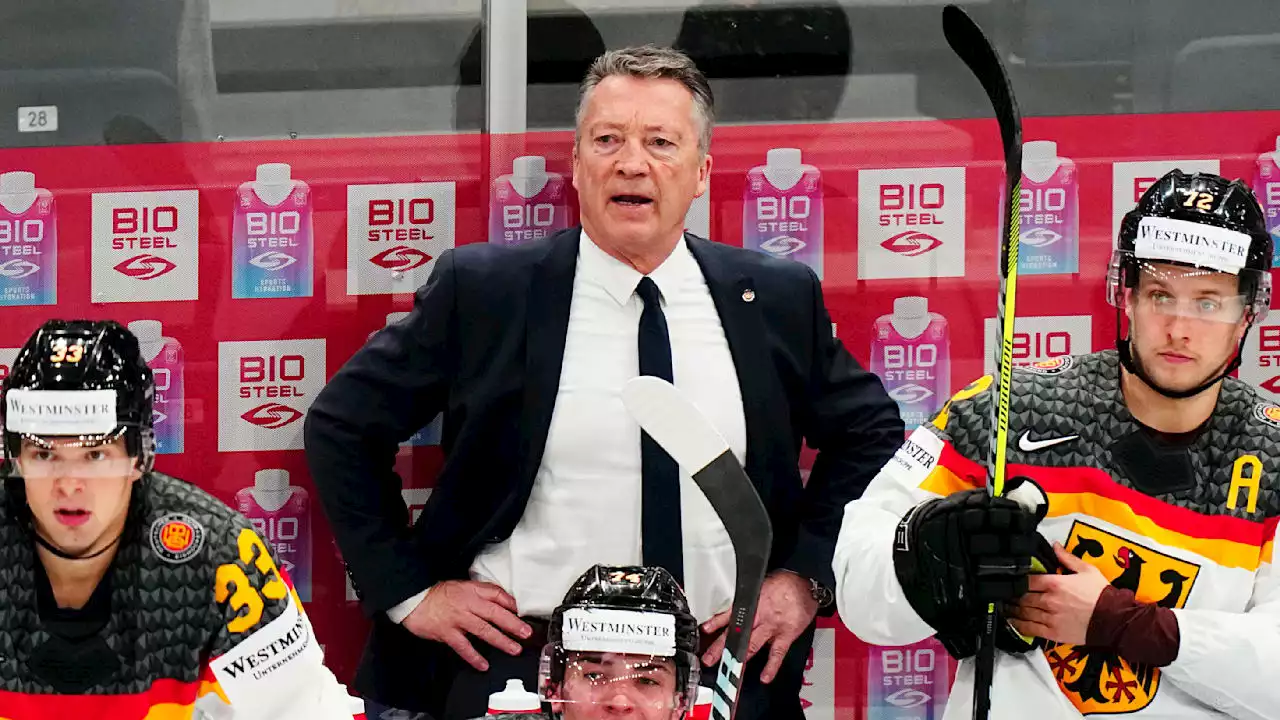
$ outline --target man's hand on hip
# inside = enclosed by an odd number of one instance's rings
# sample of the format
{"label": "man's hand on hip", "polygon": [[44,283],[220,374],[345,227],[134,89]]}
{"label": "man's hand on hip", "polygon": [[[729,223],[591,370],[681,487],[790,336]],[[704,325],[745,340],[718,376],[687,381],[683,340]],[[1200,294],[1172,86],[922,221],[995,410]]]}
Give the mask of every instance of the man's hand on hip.
{"label": "man's hand on hip", "polygon": [[[819,609],[819,602],[813,598],[809,581],[793,572],[778,570],[768,576],[762,586],[747,656],[747,662],[766,644],[770,646],[769,659],[761,674],[761,682],[768,684],[774,679],[791,645],[813,622]],[[722,631],[702,657],[703,664],[710,667],[719,661],[725,643],[726,627],[730,621],[731,609],[716,615],[702,625],[702,631],[709,633]]]}
{"label": "man's hand on hip", "polygon": [[422,638],[447,644],[464,660],[477,670],[483,672],[488,670],[488,663],[472,645],[467,636],[471,635],[512,656],[519,655],[522,646],[511,638],[528,638],[533,630],[518,618],[516,600],[497,585],[473,581],[446,581],[433,586],[427,596],[401,623],[409,631]]}

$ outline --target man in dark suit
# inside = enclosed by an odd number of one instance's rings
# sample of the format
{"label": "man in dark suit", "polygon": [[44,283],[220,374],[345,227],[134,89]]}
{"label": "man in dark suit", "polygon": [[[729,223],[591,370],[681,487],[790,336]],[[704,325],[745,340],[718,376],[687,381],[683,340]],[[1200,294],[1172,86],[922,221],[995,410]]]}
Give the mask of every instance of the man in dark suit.
{"label": "man in dark suit", "polygon": [[[488,694],[516,676],[532,688],[548,618],[573,579],[593,564],[664,566],[683,584],[704,635],[704,665],[717,661],[734,585],[733,553],[723,526],[692,480],[631,421],[620,401],[621,386],[639,373],[671,379],[713,421],[746,467],[772,517],[775,541],[752,642],[754,657],[746,669],[739,718],[802,719],[798,694],[818,612],[830,607],[833,551],[845,504],[857,497],[902,441],[905,426],[878,378],[860,367],[833,335],[819,280],[807,266],[686,235],[682,223],[692,200],[708,188],[713,99],[704,77],[683,53],[647,46],[602,54],[583,80],[572,176],[580,199],[582,226],[522,247],[471,244],[442,255],[408,318],[378,333],[338,371],[309,411],[305,445],[314,480],[359,594],[375,623],[354,685],[358,692],[382,704],[449,720],[482,714]],[[396,445],[442,411],[445,464],[420,520],[409,529],[393,466]],[[797,471],[802,439],[820,451],[806,486]]]}

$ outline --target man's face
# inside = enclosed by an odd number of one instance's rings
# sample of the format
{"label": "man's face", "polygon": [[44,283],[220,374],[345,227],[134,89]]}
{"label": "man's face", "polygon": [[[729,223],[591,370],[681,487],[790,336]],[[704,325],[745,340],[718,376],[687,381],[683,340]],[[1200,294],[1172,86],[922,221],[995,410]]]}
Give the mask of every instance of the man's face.
{"label": "man's face", "polygon": [[573,155],[573,183],[578,192],[583,226],[590,237],[608,251],[638,254],[680,236],[686,214],[694,198],[706,191],[711,164],[710,155],[701,155],[693,96],[681,83],[670,79],[644,79],[625,76],[608,76],[588,93]]}
{"label": "man's face", "polygon": [[1130,292],[1126,311],[1130,324],[1131,349],[1138,363],[1159,386],[1176,391],[1192,389],[1220,373],[1234,354],[1247,324],[1246,299],[1240,295],[1237,276],[1224,273],[1214,273],[1168,264],[1149,264],[1140,269],[1138,286]]}
{"label": "man's face", "polygon": [[678,720],[683,712],[683,700],[678,690],[675,662],[668,658],[610,653],[572,653],[568,661],[559,701],[555,704],[565,720],[598,720],[607,718],[624,717],[640,720]]}
{"label": "man's face", "polygon": [[111,541],[122,526],[128,506],[133,482],[141,476],[134,458],[128,457],[123,438],[95,447],[72,447],[51,437],[52,448],[46,448],[27,440],[23,441],[17,464],[24,479],[27,498],[36,528],[45,539],[68,554],[81,554]]}

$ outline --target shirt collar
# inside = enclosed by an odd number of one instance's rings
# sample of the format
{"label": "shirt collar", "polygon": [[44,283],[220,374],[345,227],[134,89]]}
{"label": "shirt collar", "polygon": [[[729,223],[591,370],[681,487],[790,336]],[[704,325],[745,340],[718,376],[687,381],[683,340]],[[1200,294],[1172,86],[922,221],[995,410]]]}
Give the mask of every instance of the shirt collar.
{"label": "shirt collar", "polygon": [[[643,275],[632,267],[613,257],[596,245],[583,230],[580,234],[579,251],[580,265],[578,271],[588,280],[599,284],[620,305],[625,305],[633,295],[639,282]],[[668,257],[648,275],[658,287],[663,297],[669,302],[683,281],[693,273],[700,272],[683,236]]]}

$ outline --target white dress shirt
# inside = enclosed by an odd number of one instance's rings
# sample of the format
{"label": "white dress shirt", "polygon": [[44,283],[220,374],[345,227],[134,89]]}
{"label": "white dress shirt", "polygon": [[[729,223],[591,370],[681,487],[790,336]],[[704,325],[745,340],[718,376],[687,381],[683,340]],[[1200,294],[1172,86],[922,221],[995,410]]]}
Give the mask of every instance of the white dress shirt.
{"label": "white dress shirt", "polygon": [[[549,618],[572,583],[593,564],[641,565],[641,431],[623,407],[620,392],[625,382],[638,375],[638,326],[644,303],[634,291],[643,275],[606,253],[581,233],[561,374],[544,454],[524,513],[508,540],[484,548],[471,566],[471,578],[498,584],[515,598],[520,615]],[[700,267],[682,240],[667,259],[649,275],[660,290],[671,342],[674,383],[723,433],[739,462],[745,458],[746,430],[738,378],[719,317]],[[685,468],[680,467],[685,592],[699,623],[730,606],[735,582],[734,552],[722,523]],[[388,612],[398,623],[426,596],[423,592]]]}

